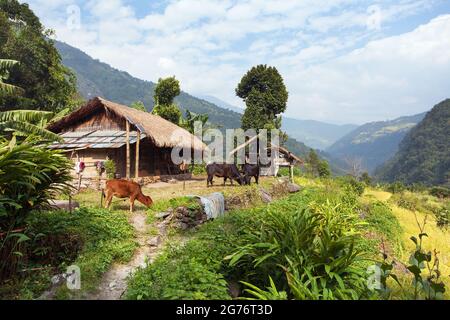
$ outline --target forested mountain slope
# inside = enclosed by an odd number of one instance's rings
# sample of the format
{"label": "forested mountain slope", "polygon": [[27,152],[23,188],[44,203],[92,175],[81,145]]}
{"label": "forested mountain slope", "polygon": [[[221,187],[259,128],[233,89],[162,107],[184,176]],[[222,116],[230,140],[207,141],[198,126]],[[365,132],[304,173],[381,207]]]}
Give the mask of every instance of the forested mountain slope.
{"label": "forested mountain slope", "polygon": [[408,184],[417,183],[423,183],[429,185],[450,185],[450,98],[437,105],[428,113],[423,121],[414,128],[411,131],[400,144],[399,151],[392,160],[383,167],[378,170],[377,175],[381,180],[390,182],[395,181],[400,181]]}
{"label": "forested mountain slope", "polygon": [[344,137],[327,149],[328,153],[344,162],[347,161],[361,161],[363,169],[372,174],[378,166],[382,165],[388,160],[393,157],[398,150],[398,146],[410,130],[414,127],[425,117],[425,113],[418,115],[403,117],[390,121],[375,122],[366,124],[353,131]]}

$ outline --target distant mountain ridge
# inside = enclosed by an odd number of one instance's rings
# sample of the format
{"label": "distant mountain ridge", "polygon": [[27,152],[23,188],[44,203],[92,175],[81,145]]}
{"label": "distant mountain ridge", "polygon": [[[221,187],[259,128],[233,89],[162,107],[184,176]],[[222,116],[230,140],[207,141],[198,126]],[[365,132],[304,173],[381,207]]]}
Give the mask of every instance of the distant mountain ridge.
{"label": "distant mountain ridge", "polygon": [[397,154],[385,165],[377,170],[376,174],[381,180],[389,182],[400,181],[407,184],[420,183],[428,185],[444,185],[450,188],[450,99],[447,99],[434,107],[419,124],[410,131],[401,143]]}
{"label": "distant mountain ridge", "polygon": [[[347,124],[349,125],[338,125],[312,120],[303,120],[291,118],[283,116],[282,130],[288,133],[289,136],[299,141],[303,142],[307,145],[315,149],[324,150],[338,140],[358,127],[357,125]],[[212,103],[222,108],[237,112],[241,114],[244,114],[244,109],[239,108],[212,96],[199,96],[203,99]]]}
{"label": "distant mountain ridge", "polygon": [[369,173],[373,173],[377,167],[383,164],[388,160],[392,158],[398,150],[399,145],[409,131],[422,121],[426,113],[416,115],[403,117],[390,121],[374,122],[363,125],[342,138],[326,150],[330,155],[343,161],[349,160],[353,161],[360,159],[362,162],[363,169],[367,170]]}

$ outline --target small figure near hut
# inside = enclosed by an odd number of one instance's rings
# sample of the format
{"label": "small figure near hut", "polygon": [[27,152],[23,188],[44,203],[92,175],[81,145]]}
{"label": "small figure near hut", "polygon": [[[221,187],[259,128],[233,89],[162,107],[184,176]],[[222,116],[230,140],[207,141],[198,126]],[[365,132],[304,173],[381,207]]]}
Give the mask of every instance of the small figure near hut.
{"label": "small figure near hut", "polygon": [[130,198],[130,212],[132,213],[134,209],[134,203],[136,199],[147,207],[150,208],[154,201],[149,196],[145,196],[142,192],[141,187],[138,183],[132,181],[124,180],[114,180],[110,180],[106,182],[106,188],[104,196],[106,196],[105,208],[109,208],[111,204],[113,196],[120,198]]}

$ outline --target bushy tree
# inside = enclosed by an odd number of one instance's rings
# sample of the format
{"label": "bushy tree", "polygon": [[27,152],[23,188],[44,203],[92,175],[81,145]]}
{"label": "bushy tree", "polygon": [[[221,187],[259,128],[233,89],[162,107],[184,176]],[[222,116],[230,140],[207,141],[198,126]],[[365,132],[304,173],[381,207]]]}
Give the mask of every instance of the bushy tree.
{"label": "bushy tree", "polygon": [[174,77],[170,77],[164,79],[160,78],[157,85],[155,89],[154,100],[155,106],[153,110],[153,114],[160,116],[165,119],[179,125],[182,117],[182,114],[178,106],[174,102],[174,98],[181,94],[180,84],[178,80]]}
{"label": "bushy tree", "polygon": [[317,169],[317,170],[319,177],[324,178],[328,178],[331,176],[331,172],[329,164],[326,160],[319,161]]}
{"label": "bushy tree", "polygon": [[244,130],[251,129],[261,129],[271,125],[279,129],[282,125],[278,116],[286,110],[288,98],[288,93],[282,77],[276,68],[265,65],[258,65],[246,73],[236,88],[236,95],[244,100],[247,107],[242,119],[242,127]]}
{"label": "bushy tree", "polygon": [[311,149],[306,158],[306,163],[308,172],[313,176],[315,176],[318,174],[317,169],[319,165],[320,161],[320,160],[315,150]]}
{"label": "bushy tree", "polygon": [[0,0],[0,58],[21,61],[9,72],[8,83],[15,86],[23,88],[24,92],[20,94],[16,92],[10,92],[6,94],[0,94],[0,107],[2,111],[16,109],[41,110],[56,112],[69,107],[74,107],[77,102],[75,77],[71,71],[62,65],[61,58],[53,43],[49,38],[51,31],[45,29],[36,16],[29,8],[28,4],[21,4],[16,0]]}
{"label": "bushy tree", "polygon": [[170,77],[164,79],[160,78],[157,85],[155,89],[154,99],[155,101],[155,105],[163,105],[165,106],[173,104],[175,97],[181,94],[180,84],[178,80],[174,77]]}
{"label": "bushy tree", "polygon": [[153,110],[153,114],[157,115],[177,125],[179,125],[182,117],[182,114],[180,110],[177,105],[173,104],[165,106],[161,105],[156,105]]}
{"label": "bushy tree", "polygon": [[368,173],[369,172],[365,172],[361,175],[360,180],[360,181],[364,183],[368,186],[370,186],[372,183],[372,179]]}

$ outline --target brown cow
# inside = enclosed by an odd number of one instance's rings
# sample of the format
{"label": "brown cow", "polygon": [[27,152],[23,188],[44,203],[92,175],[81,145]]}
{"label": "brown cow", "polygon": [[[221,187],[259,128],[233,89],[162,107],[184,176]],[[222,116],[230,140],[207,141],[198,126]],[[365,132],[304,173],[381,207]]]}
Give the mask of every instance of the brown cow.
{"label": "brown cow", "polygon": [[113,196],[123,199],[124,198],[130,198],[130,212],[133,212],[134,208],[134,204],[135,200],[137,200],[149,208],[153,204],[153,200],[149,196],[145,196],[142,192],[141,187],[139,184],[132,181],[124,180],[120,180],[114,179],[106,182],[106,187],[105,191],[106,193],[106,197],[105,208],[109,208],[111,204]]}

